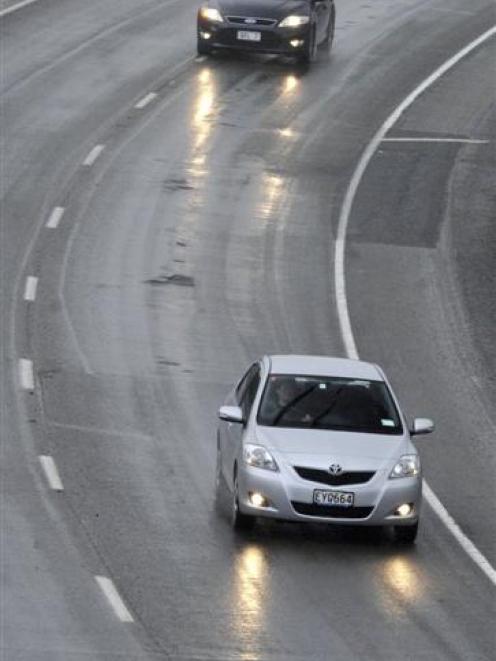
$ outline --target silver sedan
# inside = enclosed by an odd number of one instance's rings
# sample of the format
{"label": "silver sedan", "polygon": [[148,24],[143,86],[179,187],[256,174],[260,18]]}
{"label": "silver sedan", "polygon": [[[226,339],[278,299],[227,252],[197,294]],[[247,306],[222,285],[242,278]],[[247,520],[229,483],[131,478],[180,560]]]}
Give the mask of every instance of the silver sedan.
{"label": "silver sedan", "polygon": [[416,418],[410,429],[383,371],[376,365],[362,361],[318,356],[272,355],[252,364],[220,408],[217,447],[216,488],[219,500],[227,494],[233,528],[248,529],[261,517],[302,522],[317,522],[392,527],[397,541],[412,543],[416,537],[420,515],[422,482],[419,456],[410,436],[432,432],[433,424],[430,419]]}

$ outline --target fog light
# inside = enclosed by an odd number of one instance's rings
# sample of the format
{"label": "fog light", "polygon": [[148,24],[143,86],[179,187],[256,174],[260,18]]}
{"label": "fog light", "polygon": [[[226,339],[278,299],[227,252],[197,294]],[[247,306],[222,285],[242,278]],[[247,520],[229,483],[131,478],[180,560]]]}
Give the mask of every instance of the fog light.
{"label": "fog light", "polygon": [[395,511],[395,515],[403,517],[405,517],[409,515],[413,512],[413,506],[410,504],[403,504],[399,506],[398,506]]}
{"label": "fog light", "polygon": [[211,38],[211,34],[207,32],[202,32],[204,31],[200,32],[200,36],[203,37],[201,38],[207,40]]}
{"label": "fog light", "polygon": [[257,492],[253,492],[249,494],[249,499],[251,504],[256,507],[267,507],[268,503],[266,498],[261,494]]}
{"label": "fog light", "polygon": [[298,39],[293,39],[291,40],[290,41],[290,45],[294,48],[296,48],[301,46],[304,44],[304,40]]}

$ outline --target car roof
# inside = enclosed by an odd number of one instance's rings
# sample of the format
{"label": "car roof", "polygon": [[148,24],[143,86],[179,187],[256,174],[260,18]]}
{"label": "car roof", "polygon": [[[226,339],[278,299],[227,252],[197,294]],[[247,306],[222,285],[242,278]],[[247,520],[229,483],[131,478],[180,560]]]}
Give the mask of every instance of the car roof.
{"label": "car roof", "polygon": [[297,355],[289,354],[287,355],[271,355],[267,357],[270,362],[270,372],[274,374],[287,374],[315,376],[331,376],[383,381],[384,379],[383,375],[376,365],[364,361],[335,357],[312,355]]}

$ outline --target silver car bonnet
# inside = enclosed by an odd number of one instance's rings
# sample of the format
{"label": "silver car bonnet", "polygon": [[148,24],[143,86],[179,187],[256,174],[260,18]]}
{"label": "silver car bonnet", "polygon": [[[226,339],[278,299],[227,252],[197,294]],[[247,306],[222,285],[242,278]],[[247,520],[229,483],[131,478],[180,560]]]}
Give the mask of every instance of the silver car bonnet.
{"label": "silver car bonnet", "polygon": [[322,430],[318,430],[266,427],[257,426],[255,433],[256,437],[256,442],[277,453],[284,455],[285,460],[292,464],[328,468],[330,463],[341,462],[346,470],[360,470],[366,468],[377,470],[403,453],[415,451],[406,435],[388,435]]}

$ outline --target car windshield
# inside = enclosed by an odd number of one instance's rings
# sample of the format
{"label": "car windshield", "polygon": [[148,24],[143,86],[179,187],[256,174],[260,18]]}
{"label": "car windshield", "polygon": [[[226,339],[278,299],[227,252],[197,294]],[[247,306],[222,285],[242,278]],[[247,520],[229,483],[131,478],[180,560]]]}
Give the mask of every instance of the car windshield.
{"label": "car windshield", "polygon": [[333,377],[282,375],[269,375],[261,401],[257,417],[258,425],[297,428],[309,428],[383,434],[401,434],[403,430],[398,412],[388,388],[384,382],[379,381]]}

